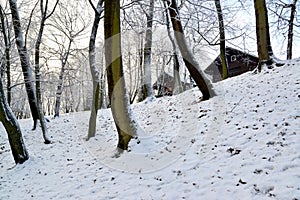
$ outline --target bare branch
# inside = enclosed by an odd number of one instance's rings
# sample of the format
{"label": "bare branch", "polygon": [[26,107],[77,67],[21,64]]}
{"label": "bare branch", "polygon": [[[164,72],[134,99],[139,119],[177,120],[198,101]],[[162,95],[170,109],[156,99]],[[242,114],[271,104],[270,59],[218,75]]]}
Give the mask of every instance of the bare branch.
{"label": "bare branch", "polygon": [[25,36],[25,47],[27,44],[27,38],[28,34],[32,19],[34,11],[37,6],[39,2],[39,0],[38,0],[34,6],[30,14],[29,21],[26,29]]}
{"label": "bare branch", "polygon": [[[46,16],[46,19],[48,19],[54,12],[59,2],[59,0],[57,0],[55,4],[53,9],[52,10],[49,14],[49,15]],[[46,5],[48,5],[48,0],[47,0]]]}

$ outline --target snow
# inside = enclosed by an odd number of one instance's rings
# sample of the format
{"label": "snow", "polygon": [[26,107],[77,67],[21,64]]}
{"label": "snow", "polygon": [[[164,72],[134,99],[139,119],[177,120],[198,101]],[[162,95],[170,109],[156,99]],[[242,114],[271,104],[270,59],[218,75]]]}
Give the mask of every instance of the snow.
{"label": "snow", "polygon": [[284,66],[271,69],[264,69],[258,74],[248,73],[213,84],[219,95],[207,101],[200,102],[201,93],[195,88],[173,97],[166,97],[135,104],[132,109],[139,125],[138,131],[139,137],[131,141],[130,150],[120,155],[116,152],[117,136],[109,109],[99,111],[96,137],[85,141],[88,129],[89,112],[74,113],[53,119],[48,124],[53,143],[44,145],[41,130],[31,131],[31,120],[20,120],[25,142],[31,158],[23,164],[15,167],[4,129],[0,127],[0,199],[158,199],[300,199],[300,158],[299,119],[300,59],[286,62]]}

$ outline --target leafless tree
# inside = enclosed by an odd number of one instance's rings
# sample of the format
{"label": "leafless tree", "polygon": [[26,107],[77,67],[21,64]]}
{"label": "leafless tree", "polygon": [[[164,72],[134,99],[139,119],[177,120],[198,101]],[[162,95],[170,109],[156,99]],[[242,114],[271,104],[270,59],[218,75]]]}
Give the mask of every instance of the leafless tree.
{"label": "leafless tree", "polygon": [[219,24],[220,44],[220,54],[222,66],[222,79],[226,79],[228,76],[228,66],[226,54],[225,36],[225,32],[223,16],[222,11],[220,0],[215,0],[215,4],[217,12]]}
{"label": "leafless tree", "polygon": [[193,78],[203,95],[202,100],[207,100],[212,97],[216,95],[210,82],[205,76],[203,72],[201,70],[196,60],[188,47],[181,22],[177,5],[176,0],[166,0],[166,1],[169,6],[168,8],[171,19],[176,40],[181,53],[185,64],[190,74]]}
{"label": "leafless tree", "polygon": [[273,35],[279,39],[284,38],[283,41],[287,38],[287,46],[286,55],[287,59],[291,59],[292,58],[294,37],[299,37],[299,30],[300,26],[299,19],[299,15],[297,15],[297,12],[300,12],[300,8],[299,5],[297,8],[298,0],[289,0],[288,2],[280,0],[276,0],[274,1],[270,1],[267,5],[270,12],[271,19],[270,22],[270,26],[274,28]]}
{"label": "leafless tree", "polygon": [[28,153],[25,146],[22,136],[22,134],[21,129],[17,120],[15,116],[9,106],[5,96],[1,76],[0,77],[0,120],[4,126],[8,135],[8,137],[12,153],[16,164],[21,164],[25,162],[29,157]]}
{"label": "leafless tree", "polygon": [[105,55],[107,74],[108,85],[109,95],[112,113],[117,129],[119,138],[118,139],[118,147],[121,151],[128,149],[128,145],[131,139],[136,133],[136,128],[132,119],[130,111],[128,95],[127,95],[125,87],[125,81],[123,71],[121,48],[120,20],[120,0],[112,0],[110,1],[106,0],[104,8],[104,21],[105,43]]}
{"label": "leafless tree", "polygon": [[152,50],[151,52],[152,46],[152,32],[154,9],[154,0],[150,0],[149,4],[149,8],[148,11],[143,12],[145,13],[147,22],[145,23],[147,24],[146,29],[145,39],[144,54],[144,67],[143,82],[144,82],[142,86],[142,100],[148,97],[153,97],[153,91],[151,81],[151,56]]}
{"label": "leafless tree", "polygon": [[[32,72],[30,66],[30,61],[25,41],[23,35],[21,24],[21,21],[17,5],[17,2],[13,0],[9,0],[10,7],[12,18],[15,35],[16,43],[20,59],[22,69],[26,88],[27,94],[32,116],[34,123],[33,129],[37,128],[36,127],[37,122],[38,118],[38,111],[36,99],[36,93],[34,85],[34,80],[32,74]],[[50,142],[47,138],[43,138],[45,139],[45,143],[50,143]]]}
{"label": "leafless tree", "polygon": [[57,31],[52,34],[52,39],[54,43],[58,46],[58,51],[55,52],[59,55],[59,59],[61,63],[61,67],[59,75],[56,93],[55,110],[54,117],[59,117],[60,111],[61,100],[61,96],[63,92],[63,84],[65,76],[66,69],[68,64],[68,60],[72,52],[72,44],[74,45],[76,38],[82,36],[88,25],[84,19],[82,15],[79,15],[80,6],[76,2],[72,5],[72,9],[68,7],[69,6],[64,4],[60,3],[58,7],[58,11],[52,19],[51,17],[51,26]]}
{"label": "leafless tree", "polygon": [[95,136],[96,128],[97,113],[99,108],[100,85],[100,73],[96,65],[96,50],[95,46],[98,28],[102,13],[103,13],[103,6],[104,0],[99,0],[96,7],[95,7],[91,1],[92,0],[89,0],[89,1],[93,8],[95,13],[95,16],[93,24],[92,31],[90,36],[89,47],[89,56],[90,70],[92,75],[93,83],[93,98],[92,102],[91,111],[89,122],[89,126],[87,139],[88,139]]}
{"label": "leafless tree", "polygon": [[[7,82],[6,86],[7,94],[7,99],[9,106],[11,103],[11,80],[10,69],[11,65],[10,50],[11,46],[10,35],[10,29],[8,26],[8,20],[4,10],[2,6],[0,4],[0,9],[1,27],[1,32],[3,36],[5,52],[5,59],[3,59],[3,64],[1,61],[1,70],[5,70],[6,72],[6,76]],[[2,73],[1,74],[2,76]]]}
{"label": "leafless tree", "polygon": [[[37,103],[38,115],[40,121],[44,139],[45,138],[47,138],[47,128],[42,105],[41,90],[41,86],[40,61],[40,47],[45,26],[45,23],[48,18],[54,13],[55,9],[58,4],[59,0],[57,0],[52,10],[48,15],[48,0],[46,0],[45,5],[44,4],[44,0],[40,0],[40,5],[41,19],[40,26],[38,34],[35,45],[35,74],[36,94],[36,99]],[[48,139],[44,141],[49,141],[49,139]]]}
{"label": "leafless tree", "polygon": [[263,64],[267,64],[269,65],[273,63],[273,52],[270,40],[268,16],[265,0],[254,0],[254,4],[256,20],[256,28],[257,44],[257,48],[259,59],[259,63],[260,63],[258,67],[259,71],[260,71]]}
{"label": "leafless tree", "polygon": [[180,69],[179,57],[178,55],[176,43],[171,33],[171,29],[170,18],[168,12],[167,6],[165,1],[162,3],[164,4],[165,12],[166,24],[168,36],[171,42],[173,51],[172,55],[173,59],[173,71],[175,82],[174,87],[173,94],[177,94],[183,92],[183,88],[180,77],[180,73],[179,69]]}

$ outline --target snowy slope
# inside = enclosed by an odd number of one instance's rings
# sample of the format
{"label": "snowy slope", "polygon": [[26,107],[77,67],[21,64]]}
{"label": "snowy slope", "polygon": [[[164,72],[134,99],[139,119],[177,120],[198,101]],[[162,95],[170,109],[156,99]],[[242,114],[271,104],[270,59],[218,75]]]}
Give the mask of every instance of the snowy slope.
{"label": "snowy slope", "polygon": [[98,116],[97,136],[88,142],[84,139],[87,134],[89,112],[75,113],[51,120],[48,124],[53,143],[49,145],[44,145],[40,130],[31,131],[31,120],[20,121],[26,143],[31,159],[22,165],[15,166],[13,161],[4,129],[0,127],[0,199],[6,200],[31,199],[221,199],[300,199],[300,108],[300,77],[300,60],[293,60],[280,68],[266,69],[260,74],[249,73],[217,83],[215,87],[219,95],[208,101],[200,102],[201,93],[194,89],[172,97],[166,97],[134,105],[133,110],[139,126],[139,137],[131,142],[129,151],[117,158],[115,149],[117,138],[111,115],[109,110],[101,110]]}

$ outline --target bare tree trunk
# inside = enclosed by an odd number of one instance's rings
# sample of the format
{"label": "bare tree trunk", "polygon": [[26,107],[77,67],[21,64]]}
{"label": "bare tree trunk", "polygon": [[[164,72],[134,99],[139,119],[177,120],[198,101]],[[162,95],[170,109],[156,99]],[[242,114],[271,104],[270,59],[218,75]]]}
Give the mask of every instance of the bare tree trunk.
{"label": "bare tree trunk", "polygon": [[184,34],[182,25],[180,20],[179,11],[177,5],[176,0],[171,0],[171,2],[168,0],[164,0],[168,3],[169,7],[170,8],[168,8],[171,19],[176,40],[181,53],[183,58],[183,60],[190,74],[199,88],[203,95],[202,100],[207,100],[212,97],[216,95],[210,82],[205,76],[203,72],[201,70],[199,65],[192,54],[189,48],[188,47]]}
{"label": "bare tree trunk", "polygon": [[[106,69],[103,67],[102,67],[100,73],[100,96],[99,98],[98,109],[102,108],[106,108],[107,105],[105,105],[106,101],[105,99],[107,98],[106,91],[106,77],[105,73]],[[103,49],[101,52],[100,66],[105,66],[104,65],[104,55],[105,57],[104,53],[105,53]]]}
{"label": "bare tree trunk", "polygon": [[151,66],[152,40],[152,32],[153,20],[154,4],[154,0],[150,0],[149,10],[147,14],[146,12],[147,24],[147,26],[145,38],[146,38],[144,50],[144,74],[143,81],[144,79],[143,92],[143,100],[147,98],[148,97],[153,97],[153,91],[151,83]]}
{"label": "bare tree trunk", "polygon": [[47,17],[48,1],[46,1],[45,9],[44,7],[44,1],[40,0],[41,17],[41,21],[39,30],[37,38],[35,45],[35,65],[36,93],[36,99],[37,103],[38,115],[40,122],[43,134],[43,136],[45,144],[47,144],[51,143],[51,142],[47,135],[48,133],[42,105],[41,89],[40,82],[41,84],[40,63],[40,47],[42,40],[43,33],[46,19],[49,18],[54,11],[58,2],[58,0],[57,1],[54,8],[52,12]]}
{"label": "bare tree trunk", "polygon": [[60,73],[58,83],[56,94],[55,109],[55,113],[54,117],[59,117],[60,111],[61,97],[63,90],[63,81],[65,72],[65,68],[67,63],[71,48],[72,40],[73,42],[72,38],[69,38],[69,43],[66,53],[65,51],[65,55],[62,56],[61,61],[62,64]]}
{"label": "bare tree trunk", "polygon": [[33,131],[34,129],[35,131],[38,118],[38,110],[36,101],[35,88],[33,82],[34,82],[31,69],[30,66],[30,62],[26,47],[22,33],[21,23],[16,1],[12,0],[9,0],[10,7],[14,29],[15,34],[16,42],[21,63],[24,78],[28,100],[30,106],[32,117],[34,122]]}
{"label": "bare tree trunk", "polygon": [[54,118],[57,117],[59,117],[60,113],[61,96],[62,94],[63,86],[63,82],[65,67],[65,65],[62,61],[62,65],[59,77],[56,93],[55,107],[55,111]]}
{"label": "bare tree trunk", "polygon": [[137,88],[139,88],[138,91],[138,102],[140,102],[144,100],[144,87],[143,89],[144,81],[144,76],[143,61],[144,57],[143,59],[143,54],[142,49],[144,45],[143,40],[143,32],[140,32],[139,35],[139,43],[140,45],[138,53],[139,55],[139,82],[140,86]]}
{"label": "bare tree trunk", "polygon": [[[97,6],[95,10],[95,16],[89,43],[89,58],[90,68],[92,76],[93,82],[93,97],[91,111],[89,122],[89,126],[87,140],[95,136],[96,130],[96,126],[97,114],[99,107],[99,100],[100,86],[100,82],[99,71],[96,66],[96,60],[95,43],[96,37],[101,15],[103,11],[103,7],[104,0],[99,0]],[[93,5],[91,1],[92,0],[89,0],[90,4]]]}
{"label": "bare tree trunk", "polygon": [[183,92],[183,89],[180,77],[180,73],[179,72],[180,68],[178,54],[176,48],[176,44],[171,34],[170,27],[170,23],[169,16],[167,11],[167,7],[165,3],[166,2],[163,2],[166,10],[166,21],[168,36],[171,42],[173,50],[173,62],[174,80],[174,85],[173,94],[178,94]]}
{"label": "bare tree trunk", "polygon": [[262,64],[267,63],[265,64],[271,65],[273,62],[272,55],[273,57],[272,45],[271,47],[269,28],[268,17],[266,5],[265,0],[254,0],[255,13],[256,17],[256,26],[257,44],[257,48],[259,59],[259,64],[258,69],[260,72],[262,65]]}
{"label": "bare tree trunk", "polygon": [[11,44],[10,44],[8,27],[5,24],[5,18],[6,18],[2,7],[0,4],[0,15],[2,27],[2,31],[5,47],[5,55],[6,67],[6,71],[7,85],[6,83],[7,97],[8,105],[12,104],[11,103],[11,84],[10,67],[10,50]]}
{"label": "bare tree trunk", "polygon": [[[134,68],[135,74],[135,78],[133,78],[132,72],[131,53],[129,50],[128,55],[128,62],[127,66],[129,73],[129,89],[128,94],[129,92],[129,101],[131,105],[134,102],[137,95],[138,91],[136,87],[137,84],[136,83],[137,78],[136,75],[136,71]],[[131,45],[129,43],[129,49]]]}
{"label": "bare tree trunk", "polygon": [[112,113],[117,129],[119,138],[118,139],[118,145],[119,150],[128,150],[128,145],[131,139],[136,133],[136,128],[130,112],[129,101],[128,96],[126,92],[125,85],[125,81],[123,71],[122,63],[121,46],[120,23],[120,0],[105,0],[104,17],[104,22],[105,44],[105,55],[107,70],[107,75],[109,95]]}
{"label": "bare tree trunk", "polygon": [[293,35],[294,21],[296,10],[296,8],[297,0],[295,0],[292,2],[294,3],[290,5],[291,9],[291,12],[289,22],[288,36],[287,51],[287,58],[288,60],[292,59],[292,53],[293,39]]}
{"label": "bare tree trunk", "polygon": [[215,0],[215,4],[217,12],[219,24],[220,43],[220,54],[222,66],[222,78],[223,80],[227,78],[228,78],[228,64],[226,54],[225,36],[225,33],[224,24],[222,10],[220,0]]}
{"label": "bare tree trunk", "polygon": [[0,120],[3,124],[7,132],[10,145],[14,160],[16,164],[21,164],[28,160],[29,156],[24,143],[23,141],[21,129],[15,116],[11,110],[5,97],[4,91],[2,83],[2,79],[0,76]]}

